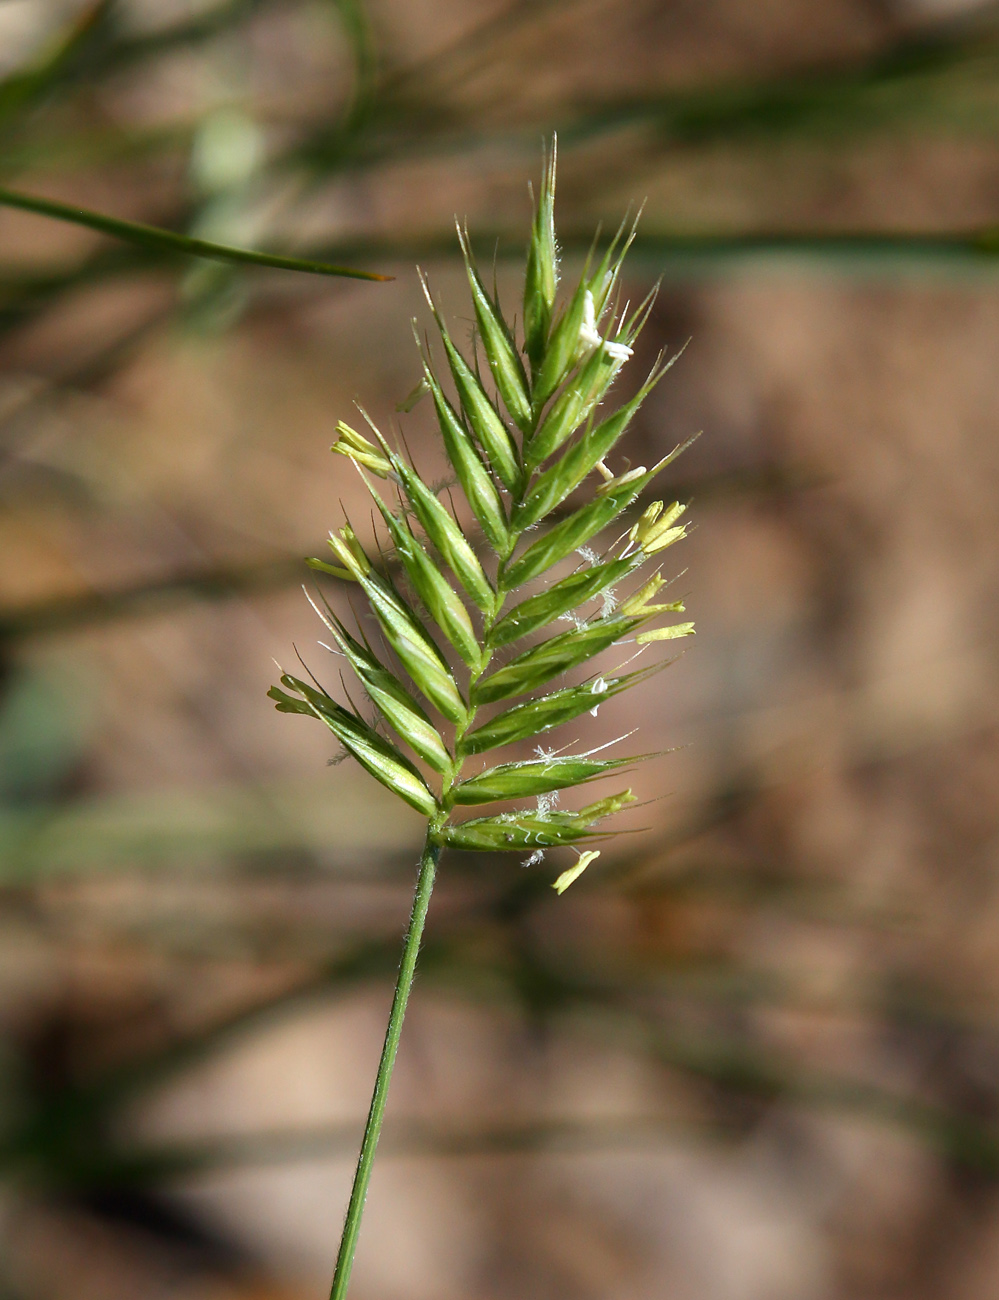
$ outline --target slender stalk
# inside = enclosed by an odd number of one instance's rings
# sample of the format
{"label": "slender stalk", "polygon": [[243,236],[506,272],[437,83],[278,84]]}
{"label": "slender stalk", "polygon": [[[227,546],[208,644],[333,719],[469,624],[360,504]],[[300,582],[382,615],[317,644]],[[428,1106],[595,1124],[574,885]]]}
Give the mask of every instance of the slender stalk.
{"label": "slender stalk", "polygon": [[391,1078],[400,1040],[404,1017],[415,973],[416,965],[441,849],[432,843],[429,833],[421,859],[408,931],[405,940],[385,1037],[342,1234],[329,1300],[343,1300],[347,1292],[369,1181],[383,1121]]}

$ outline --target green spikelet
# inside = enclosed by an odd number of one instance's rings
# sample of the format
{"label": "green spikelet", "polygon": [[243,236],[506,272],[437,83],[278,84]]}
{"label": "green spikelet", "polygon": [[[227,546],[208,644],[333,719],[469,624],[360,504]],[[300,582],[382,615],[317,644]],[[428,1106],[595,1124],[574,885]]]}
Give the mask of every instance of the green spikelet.
{"label": "green spikelet", "polygon": [[559,278],[558,256],[554,220],[556,149],[554,142],[545,162],[544,173],[527,253],[523,304],[524,312],[524,350],[531,363],[534,375],[546,355],[551,321]]}
{"label": "green spikelet", "polygon": [[[555,144],[546,155],[526,258],[521,341],[479,276],[466,232],[458,231],[479,338],[496,396],[490,396],[475,364],[456,345],[424,278],[420,277],[444,350],[450,394],[424,352],[422,388],[434,403],[444,451],[475,529],[474,534],[370,421],[373,439],[340,422],[334,450],[398,491],[400,508],[392,505],[365,479],[386,534],[386,560],[378,567],[348,527],[330,537],[337,562],[309,561],[315,569],[359,586],[396,666],[354,637],[331,611],[324,618],[376,715],[431,769],[425,776],[386,741],[362,719],[323,696],[304,694],[298,711],[322,718],[359,757],[359,735],[372,736],[361,760],[377,779],[429,815],[435,842],[490,850],[565,843],[583,832],[582,824],[561,812],[546,836],[534,824],[556,814],[525,810],[518,821],[481,819],[472,824],[451,819],[458,808],[474,802],[548,797],[634,760],[573,757],[508,762],[475,776],[462,771],[468,757],[508,744],[529,742],[589,712],[647,676],[648,670],[565,685],[563,676],[620,643],[626,659],[639,647],[690,635],[692,623],[650,624],[684,606],[649,603],[664,580],[644,563],[686,535],[682,505],[653,502],[628,528],[622,518],[653,478],[684,448],[679,447],[652,468],[612,465],[636,412],[676,359],[658,361],[636,395],[611,412],[596,413],[649,317],[652,295],[630,313],[615,316],[614,297],[635,226],[623,225],[602,255],[592,250],[579,280],[557,312],[559,269],[554,219]],[[585,548],[600,535],[621,534],[599,557]],[[281,691],[277,707],[288,710],[290,696]],[[501,705],[484,719],[482,708]]]}
{"label": "green spikelet", "polygon": [[[654,647],[692,634],[693,623],[660,620],[683,612],[683,602],[653,603],[663,585],[663,553],[687,533],[681,502],[636,504],[646,487],[684,448],[679,446],[649,469],[618,456],[634,416],[675,360],[658,360],[636,395],[612,411],[600,409],[649,317],[654,293],[632,311],[617,311],[618,284],[635,226],[624,224],[601,256],[595,244],[578,281],[558,308],[559,270],[554,220],[555,150],[553,141],[539,190],[527,253],[521,338],[478,273],[466,231],[458,230],[484,368],[457,347],[425,280],[423,285],[447,362],[441,369],[421,346],[423,376],[401,411],[429,393],[456,488],[442,497],[363,412],[371,437],[340,421],[333,451],[355,464],[371,495],[374,543],[363,544],[348,523],[329,536],[334,562],[311,558],[310,567],[350,587],[368,617],[353,634],[325,595],[315,607],[332,635],[331,649],[359,683],[363,707],[338,702],[324,688],[286,674],[270,693],[280,711],[319,718],[372,777],[427,819],[427,835],[390,1018],[337,1261],[331,1300],[344,1300],[390,1079],[440,851],[526,851],[532,865],[549,849],[575,848],[578,859],[551,882],[560,895],[601,855],[587,845],[610,835],[606,821],[635,800],[629,789],[574,810],[555,807],[558,796],[651,756],[596,758],[596,751],[571,752],[589,714],[669,665]],[[548,751],[537,741],[578,720],[568,744]],[[485,766],[475,757],[518,744],[523,750]],[[469,818],[469,808],[507,803],[514,807]],[[620,650],[603,675],[590,661]],[[650,656],[637,671],[621,670],[643,650]],[[362,627],[378,633],[374,647]]]}

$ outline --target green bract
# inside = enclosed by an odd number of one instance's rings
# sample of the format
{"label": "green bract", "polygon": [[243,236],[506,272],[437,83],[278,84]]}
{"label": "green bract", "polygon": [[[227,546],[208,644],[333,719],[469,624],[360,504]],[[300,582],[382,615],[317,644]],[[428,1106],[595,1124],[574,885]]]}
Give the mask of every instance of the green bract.
{"label": "green bract", "polygon": [[525,651],[510,663],[477,682],[472,688],[471,699],[474,704],[490,703],[538,689],[554,677],[584,662],[625,637],[640,625],[642,619],[597,619],[590,625],[552,637]]}
{"label": "green bract", "polygon": [[626,791],[597,802],[577,812],[558,812],[507,814],[489,818],[479,818],[444,828],[439,834],[440,842],[451,847],[469,850],[533,849],[571,844],[583,838],[590,839],[594,837],[590,827],[634,800],[631,790]]}
{"label": "green bract", "polygon": [[598,760],[583,756],[562,758],[554,757],[503,764],[486,770],[462,782],[451,791],[450,797],[453,803],[469,805],[534,797],[588,782],[637,760],[633,758]]}
{"label": "green bract", "polygon": [[516,606],[493,627],[488,638],[489,645],[496,647],[521,638],[556,621],[568,612],[604,593],[635,567],[635,559],[625,558],[598,565],[591,565],[569,576]]}
{"label": "green bract", "polygon": [[287,674],[281,676],[282,685],[301,696],[299,701],[273,686],[268,693],[277,703],[278,710],[283,712],[310,713],[324,721],[351,754],[379,781],[419,811],[432,818],[437,811],[437,803],[417,770],[396,747],[382,738],[356,714],[343,708],[324,693]]}
{"label": "green bract", "polygon": [[[595,243],[578,279],[558,302],[559,263],[554,221],[555,147],[545,159],[526,257],[520,330],[480,275],[467,233],[459,227],[459,244],[470,290],[474,337],[467,347],[444,318],[426,280],[420,276],[440,342],[421,344],[422,377],[401,412],[429,393],[454,490],[434,488],[364,412],[365,434],[340,420],[333,450],[358,468],[372,498],[374,538],[342,526],[329,537],[334,556],[309,563],[353,594],[360,631],[349,631],[335,595],[319,611],[333,637],[329,647],[360,684],[359,707],[337,703],[325,690],[286,675],[272,693],[280,710],[319,717],[371,774],[428,818],[428,852],[447,846],[468,850],[542,851],[608,834],[603,821],[631,801],[630,791],[574,811],[555,806],[558,793],[599,779],[639,759],[589,754],[577,740],[601,705],[666,666],[656,643],[688,636],[693,624],[663,621],[683,611],[683,602],[654,603],[668,576],[659,572],[667,549],[686,535],[681,503],[635,502],[682,447],[647,468],[627,460],[629,429],[675,359],[658,359],[645,380],[616,408],[603,405],[650,316],[654,292],[634,309],[620,305],[622,264],[635,230],[626,223],[602,252]],[[522,750],[477,773],[464,770],[471,757],[518,744]],[[537,799],[537,803],[468,820],[468,806]],[[597,855],[589,849],[554,882],[561,893]],[[540,749],[539,738],[578,719],[562,748]],[[624,665],[644,653],[640,668],[627,673]]]}
{"label": "green bract", "polygon": [[556,151],[554,145],[546,162],[540,201],[537,206],[528,249],[523,299],[524,315],[524,351],[530,360],[533,374],[548,352],[548,336],[559,278],[558,256],[554,220]]}
{"label": "green bract", "polygon": [[496,715],[488,722],[464,735],[458,742],[458,752],[463,755],[483,752],[496,747],[538,736],[587,712],[595,712],[604,701],[625,689],[639,674],[605,679],[601,677],[579,686],[564,688],[556,692],[514,706]]}

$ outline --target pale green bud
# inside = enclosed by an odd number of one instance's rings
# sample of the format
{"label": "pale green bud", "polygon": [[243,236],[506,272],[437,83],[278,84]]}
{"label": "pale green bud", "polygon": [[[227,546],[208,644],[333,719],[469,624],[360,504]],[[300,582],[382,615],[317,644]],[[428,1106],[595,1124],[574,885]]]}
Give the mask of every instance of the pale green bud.
{"label": "pale green bud", "polygon": [[560,895],[580,876],[591,863],[601,855],[598,850],[588,850],[580,854],[576,864],[561,874],[551,887]]}
{"label": "pale green bud", "polygon": [[[644,476],[647,472],[646,466],[640,466],[619,476],[609,476],[596,489],[595,493],[597,497],[604,496]],[[601,468],[602,463],[597,468]]]}
{"label": "pale green bud", "polygon": [[617,812],[623,807],[637,800],[630,788],[615,795],[609,796],[579,810],[577,816],[580,821],[590,825],[603,818]]}
{"label": "pale green bud", "polygon": [[392,466],[378,447],[343,421],[339,421],[337,425],[338,438],[331,448],[332,451],[346,456],[357,464],[368,469],[381,478],[388,478],[392,473]]}
{"label": "pale green bud", "polygon": [[658,501],[651,504],[630,531],[629,538],[641,546],[647,556],[663,549],[684,534],[684,527],[671,528],[675,521],[687,508],[676,501],[664,510],[662,501]]}
{"label": "pale green bud", "polygon": [[656,532],[642,547],[644,552],[648,557],[665,549],[676,541],[686,536],[686,525],[665,529],[660,532]]}
{"label": "pale green bud", "polygon": [[651,630],[639,634],[636,639],[637,643],[641,645],[653,642],[674,639],[694,634],[696,628],[692,622],[688,622]]}
{"label": "pale green bud", "polygon": [[647,535],[648,531],[658,518],[663,508],[663,501],[655,501],[649,505],[629,532],[629,540],[634,542]]}
{"label": "pale green bud", "polygon": [[625,616],[648,616],[665,612],[683,612],[685,607],[682,601],[659,604],[650,604],[651,599],[665,583],[664,579],[657,573],[641,588],[621,604],[620,611]]}
{"label": "pale green bud", "polygon": [[331,534],[328,540],[328,544],[342,562],[349,576],[356,581],[370,572],[371,564],[350,526],[346,524],[338,534]]}

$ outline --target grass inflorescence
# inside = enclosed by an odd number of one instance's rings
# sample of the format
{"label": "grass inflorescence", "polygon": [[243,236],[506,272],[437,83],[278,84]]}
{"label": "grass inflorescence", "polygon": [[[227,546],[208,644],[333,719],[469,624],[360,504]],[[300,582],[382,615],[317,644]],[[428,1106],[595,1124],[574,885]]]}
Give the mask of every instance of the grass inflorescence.
{"label": "grass inflorescence", "polygon": [[[367,486],[388,544],[371,556],[348,522],[329,536],[332,560],[311,559],[311,567],[355,585],[381,637],[376,650],[361,630],[354,634],[324,600],[315,607],[377,716],[372,721],[316,684],[285,672],[270,693],[279,710],[319,717],[370,775],[428,818],[428,828],[410,927],[334,1279],[333,1300],[346,1293],[366,1189],[436,868],[442,849],[526,852],[533,866],[549,848],[574,847],[578,860],[552,883],[560,894],[600,855],[591,844],[607,835],[605,820],[635,800],[628,788],[571,811],[556,806],[560,792],[610,775],[648,756],[618,757],[535,747],[535,755],[466,771],[468,759],[539,738],[647,679],[662,662],[557,686],[568,673],[619,644],[632,660],[650,644],[692,634],[692,623],[661,618],[683,613],[681,601],[660,601],[660,554],[685,536],[684,506],[653,501],[628,525],[624,516],[682,446],[651,467],[631,467],[617,452],[634,416],[673,362],[660,355],[634,397],[607,415],[601,408],[648,318],[654,294],[633,309],[619,302],[621,269],[635,229],[624,224],[601,256],[592,250],[577,285],[558,310],[559,263],[554,221],[555,147],[546,162],[528,247],[520,334],[478,272],[466,231],[458,231],[477,326],[471,359],[457,346],[424,278],[423,286],[443,347],[447,378],[418,337],[424,372],[417,394],[433,402],[446,458],[472,527],[363,413],[366,433],[340,421],[334,451],[353,462]],[[464,810],[525,799],[536,804],[467,818]],[[602,551],[590,547],[617,525],[617,535]]]}

